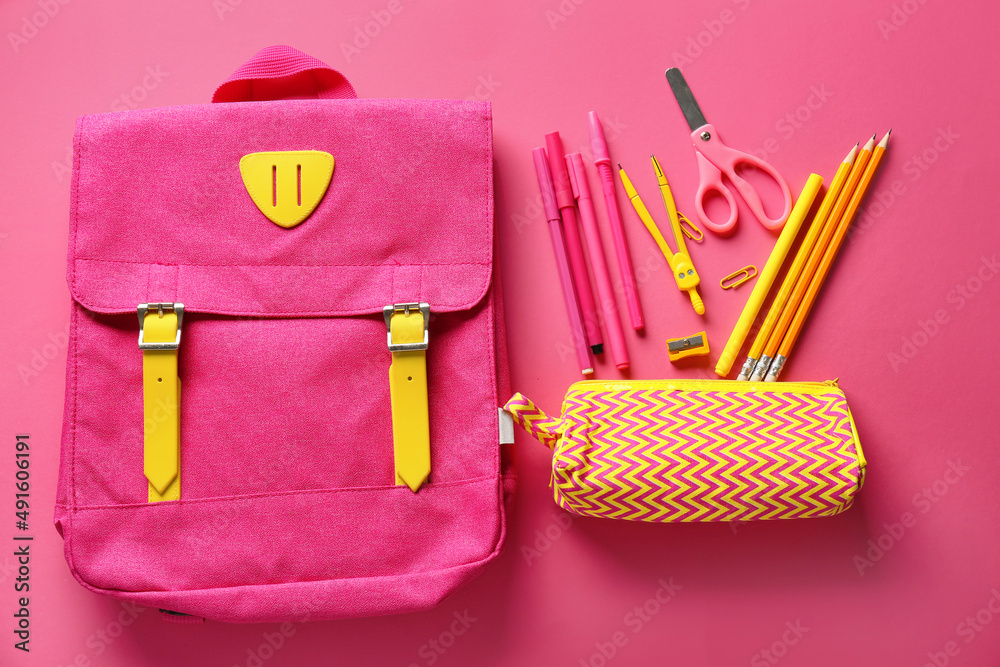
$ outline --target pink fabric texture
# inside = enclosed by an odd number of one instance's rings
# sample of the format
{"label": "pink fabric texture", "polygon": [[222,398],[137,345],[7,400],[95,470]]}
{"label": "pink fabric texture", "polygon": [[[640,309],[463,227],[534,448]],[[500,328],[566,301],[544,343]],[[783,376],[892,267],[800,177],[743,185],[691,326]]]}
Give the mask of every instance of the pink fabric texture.
{"label": "pink fabric texture", "polygon": [[213,96],[212,102],[258,101],[298,97],[326,99],[350,99],[358,96],[345,77],[319,60],[288,46],[277,45],[264,48],[245,63],[218,88]]}
{"label": "pink fabric texture", "polygon": [[[418,610],[430,607],[498,554],[505,530],[505,502],[514,486],[509,452],[498,447],[498,406],[509,391],[499,290],[494,290],[491,110],[486,103],[402,100],[294,100],[175,107],[84,116],[76,130],[68,277],[73,302],[64,428],[56,518],[71,570],[81,583],[95,591],[174,611],[234,622],[318,619]],[[186,310],[180,351],[182,500],[149,504],[143,469],[143,409],[136,304],[159,301],[184,303]],[[430,481],[416,493],[394,484],[386,331],[380,309],[389,303],[427,301],[432,308],[428,362],[432,468]],[[260,214],[244,187],[237,164],[247,152],[296,149],[325,150],[336,158],[330,189],[310,217],[293,229],[280,228]]]}

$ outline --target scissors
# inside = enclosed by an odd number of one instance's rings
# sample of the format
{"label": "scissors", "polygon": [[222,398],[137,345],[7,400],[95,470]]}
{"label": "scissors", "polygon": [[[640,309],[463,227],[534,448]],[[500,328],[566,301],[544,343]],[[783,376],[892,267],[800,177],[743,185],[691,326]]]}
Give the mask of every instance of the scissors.
{"label": "scissors", "polygon": [[[792,206],[791,195],[788,185],[777,171],[769,164],[753,155],[730,148],[720,141],[715,127],[707,122],[683,76],[677,68],[666,69],[666,77],[674,95],[692,131],[691,137],[693,142],[699,167],[699,185],[696,195],[695,207],[699,218],[706,227],[720,234],[728,234],[734,229],[738,213],[734,196],[722,179],[723,174],[730,180],[762,225],[771,230],[779,230],[789,216]],[[737,166],[750,165],[770,176],[780,187],[784,202],[783,213],[773,220],[766,215],[759,194],[750,183],[737,174]],[[729,205],[729,219],[721,224],[709,219],[704,207],[707,197],[713,192],[722,196]]]}

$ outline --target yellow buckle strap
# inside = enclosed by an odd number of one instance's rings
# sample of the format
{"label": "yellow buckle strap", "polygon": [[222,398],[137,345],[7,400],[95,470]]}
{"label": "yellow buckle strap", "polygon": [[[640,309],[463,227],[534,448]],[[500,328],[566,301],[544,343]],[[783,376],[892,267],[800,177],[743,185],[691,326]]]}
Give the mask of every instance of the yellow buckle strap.
{"label": "yellow buckle strap", "polygon": [[430,471],[429,428],[426,363],[426,351],[428,344],[429,305],[425,303],[409,303],[386,306],[383,311],[388,331],[387,338],[392,357],[389,374],[396,485],[406,485],[415,493],[426,480]]}
{"label": "yellow buckle strap", "polygon": [[178,375],[178,351],[184,310],[182,304],[166,303],[150,303],[137,306],[140,325],[139,347],[143,355],[144,455],[144,473],[148,481],[148,502],[180,499],[180,451],[179,442],[180,420],[180,381]]}

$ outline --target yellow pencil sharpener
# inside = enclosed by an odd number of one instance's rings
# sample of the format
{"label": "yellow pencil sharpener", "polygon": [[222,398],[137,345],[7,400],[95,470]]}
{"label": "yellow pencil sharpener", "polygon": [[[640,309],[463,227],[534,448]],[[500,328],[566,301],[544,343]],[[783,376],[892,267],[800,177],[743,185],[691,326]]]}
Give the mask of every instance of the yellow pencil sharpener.
{"label": "yellow pencil sharpener", "polygon": [[666,341],[669,359],[672,363],[688,357],[697,356],[705,356],[709,354],[709,346],[706,332],[703,331],[691,336],[681,338],[669,339]]}

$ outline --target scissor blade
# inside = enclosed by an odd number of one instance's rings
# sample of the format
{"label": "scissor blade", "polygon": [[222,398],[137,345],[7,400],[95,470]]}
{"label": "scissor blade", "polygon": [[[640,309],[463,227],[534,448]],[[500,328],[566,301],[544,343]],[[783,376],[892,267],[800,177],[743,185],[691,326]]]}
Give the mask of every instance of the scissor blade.
{"label": "scissor blade", "polygon": [[666,77],[674,95],[691,130],[693,131],[706,124],[706,120],[699,106],[679,69],[675,68],[666,69]]}

